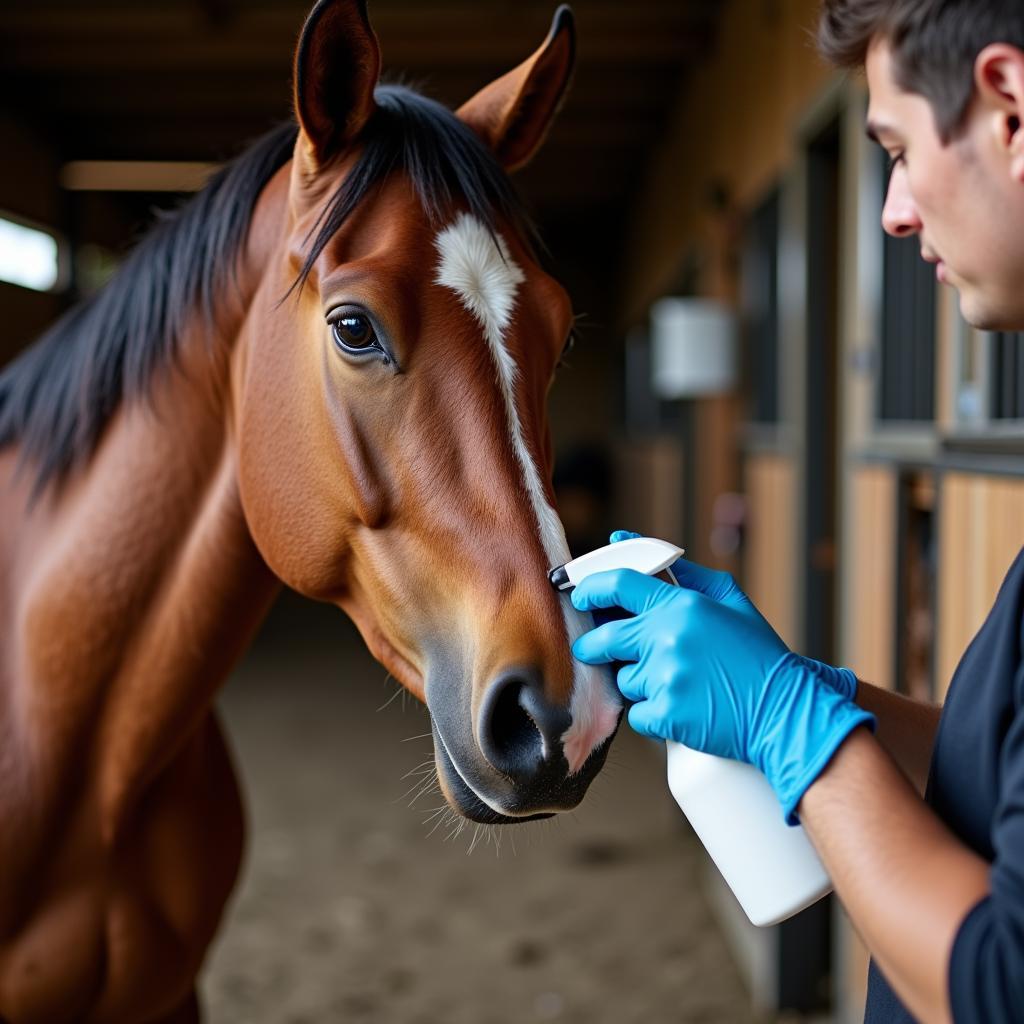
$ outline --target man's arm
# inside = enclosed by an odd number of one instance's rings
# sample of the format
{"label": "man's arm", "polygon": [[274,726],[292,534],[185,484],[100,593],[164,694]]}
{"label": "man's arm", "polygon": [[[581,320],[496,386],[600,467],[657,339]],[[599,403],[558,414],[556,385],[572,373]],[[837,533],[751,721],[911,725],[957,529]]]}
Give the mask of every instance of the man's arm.
{"label": "man's arm", "polygon": [[[574,590],[571,600],[579,611],[622,607],[633,617],[603,624],[574,642],[574,655],[584,663],[623,663],[617,674],[618,689],[632,702],[628,723],[641,734],[668,738],[714,755],[746,761],[762,771],[775,791],[787,820],[803,820],[853,921],[898,995],[921,1020],[978,1024],[1019,1021],[1024,999],[1024,710],[1024,666],[1014,681],[1016,713],[999,747],[999,794],[991,830],[995,860],[991,866],[956,838],[914,791],[908,776],[923,784],[940,714],[868,687],[858,687],[851,673],[802,658],[789,650],[731,578],[682,561],[674,570],[681,590],[626,570],[591,575]],[[907,768],[905,775],[867,728],[878,724],[868,707],[880,709],[884,737]],[[850,700],[858,688],[861,707]],[[972,771],[969,756],[961,770]]]}
{"label": "man's arm", "polygon": [[[800,818],[830,873],[838,895],[864,941],[902,1001],[915,1016],[927,1022],[952,1021],[947,976],[951,954],[959,927],[973,907],[990,891],[989,865],[957,840],[920,799],[867,729],[855,729],[816,781],[806,791],[798,807]],[[893,697],[872,687],[869,701],[877,694]]]}
{"label": "man's arm", "polygon": [[907,777],[920,795],[924,794],[933,749],[942,709],[938,706],[923,703],[858,680],[855,701],[859,706],[875,715],[877,723],[876,739]]}

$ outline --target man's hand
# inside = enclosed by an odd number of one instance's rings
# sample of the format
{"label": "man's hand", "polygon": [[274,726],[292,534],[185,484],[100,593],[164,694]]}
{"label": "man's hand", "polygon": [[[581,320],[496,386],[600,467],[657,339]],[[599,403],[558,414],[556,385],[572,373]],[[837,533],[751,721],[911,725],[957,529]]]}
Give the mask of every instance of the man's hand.
{"label": "man's hand", "polygon": [[[754,608],[752,602],[738,586],[730,574],[712,570],[680,558],[670,569],[681,584],[721,603],[741,609]],[[855,700],[859,684],[856,675],[847,668],[839,668],[799,655],[805,666],[815,672],[825,683],[850,700]],[[631,531],[617,530],[609,536],[612,543],[643,536]]]}
{"label": "man's hand", "polygon": [[577,640],[572,651],[578,659],[591,664],[621,662],[617,680],[624,696],[634,702],[628,721],[641,734],[673,739],[694,749],[755,764],[776,790],[788,821],[794,823],[798,801],[849,733],[859,725],[873,723],[873,717],[825,682],[811,666],[790,651],[728,574],[714,572],[682,559],[672,567],[681,587],[673,587],[628,569],[597,574],[583,581],[572,594],[573,605],[584,612],[619,607],[633,614],[632,618],[605,623]]}

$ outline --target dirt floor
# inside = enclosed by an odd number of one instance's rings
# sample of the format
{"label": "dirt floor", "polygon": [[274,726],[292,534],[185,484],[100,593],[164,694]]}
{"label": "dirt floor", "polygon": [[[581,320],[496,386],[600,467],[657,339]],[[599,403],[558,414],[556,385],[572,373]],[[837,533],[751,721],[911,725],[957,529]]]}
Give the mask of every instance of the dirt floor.
{"label": "dirt floor", "polygon": [[403,701],[340,612],[287,600],[277,610],[220,701],[249,802],[250,844],[243,879],[201,982],[207,1020],[217,1024],[321,1024],[334,1021],[397,1024],[522,1024],[526,1022],[742,1024],[753,1019],[739,978],[701,892],[700,851],[666,790],[660,750],[624,729],[580,809],[553,821],[478,833],[472,824],[457,832],[436,813],[440,797],[408,794],[431,751],[426,714],[413,700]]}

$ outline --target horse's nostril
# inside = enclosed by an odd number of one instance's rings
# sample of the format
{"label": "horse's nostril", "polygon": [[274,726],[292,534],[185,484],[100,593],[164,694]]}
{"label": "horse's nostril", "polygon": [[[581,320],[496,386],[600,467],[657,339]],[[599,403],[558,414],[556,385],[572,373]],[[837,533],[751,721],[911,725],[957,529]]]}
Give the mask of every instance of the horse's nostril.
{"label": "horse's nostril", "polygon": [[487,757],[498,767],[522,761],[531,754],[535,757],[543,754],[543,740],[534,722],[521,703],[523,685],[519,681],[511,680],[501,688],[494,703],[487,729],[493,748]]}
{"label": "horse's nostril", "polygon": [[519,776],[534,775],[562,758],[560,739],[572,720],[568,711],[554,706],[546,699],[540,672],[520,669],[506,672],[493,682],[483,702],[479,733],[482,752],[494,768],[508,775]]}

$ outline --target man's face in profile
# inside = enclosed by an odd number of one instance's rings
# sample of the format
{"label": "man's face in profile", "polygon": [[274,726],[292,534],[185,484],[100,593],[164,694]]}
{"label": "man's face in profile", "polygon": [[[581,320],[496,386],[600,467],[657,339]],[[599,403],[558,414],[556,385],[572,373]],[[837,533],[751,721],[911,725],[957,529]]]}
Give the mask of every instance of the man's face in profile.
{"label": "man's face in profile", "polygon": [[[885,230],[896,237],[919,236],[922,258],[935,265],[938,279],[958,289],[963,317],[975,326],[991,330],[1024,330],[1024,180],[1019,179],[1015,150],[1024,148],[1024,138],[1014,139],[1008,107],[984,91],[976,95],[962,130],[947,144],[940,139],[931,103],[921,95],[904,91],[895,81],[892,54],[886,41],[873,43],[865,63],[871,98],[867,130],[891,156],[893,167],[882,220]],[[979,65],[990,51],[1002,50],[1022,56],[1010,46],[989,47],[979,58]]]}

